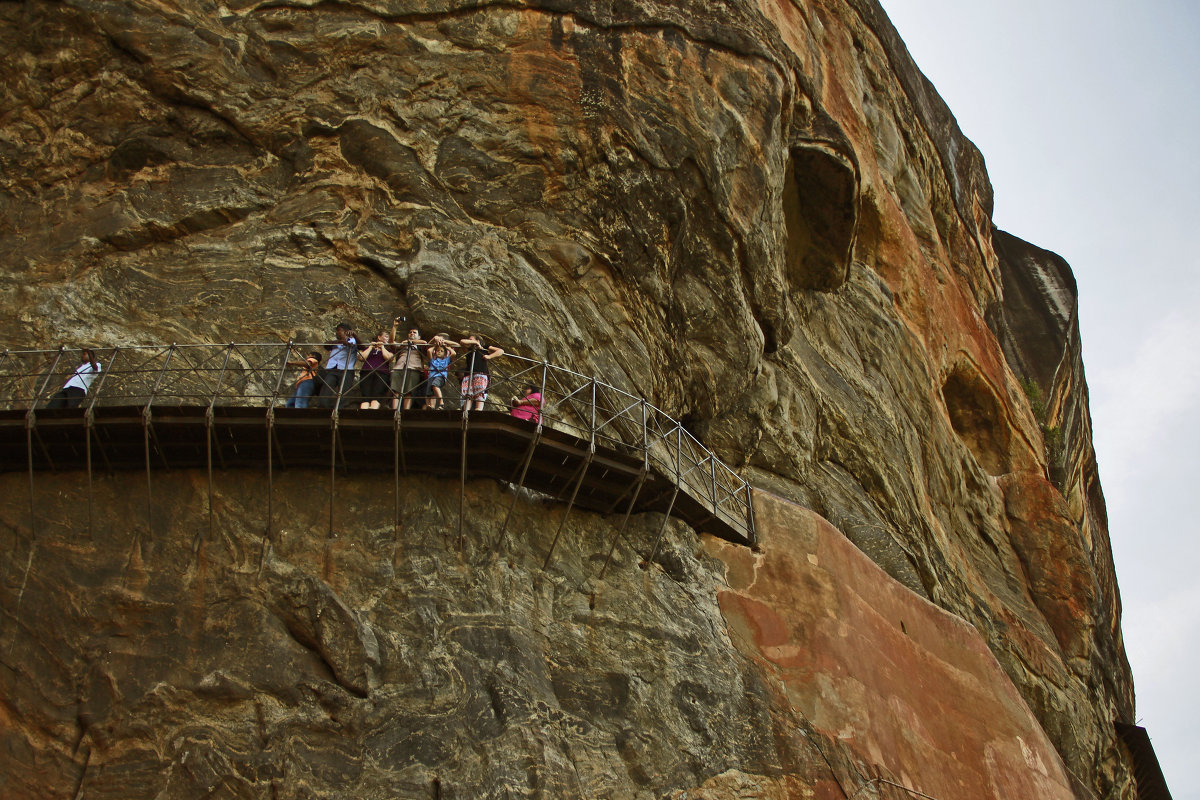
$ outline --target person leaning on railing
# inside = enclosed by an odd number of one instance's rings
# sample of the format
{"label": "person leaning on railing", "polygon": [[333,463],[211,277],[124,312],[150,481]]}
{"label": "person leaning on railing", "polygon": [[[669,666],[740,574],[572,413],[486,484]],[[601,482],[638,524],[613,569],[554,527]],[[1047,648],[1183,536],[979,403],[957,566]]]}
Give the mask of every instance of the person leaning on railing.
{"label": "person leaning on railing", "polygon": [[469,408],[473,401],[475,410],[482,410],[488,395],[487,391],[490,378],[489,361],[504,354],[504,350],[495,345],[487,346],[479,334],[464,334],[460,342],[465,349],[461,390],[463,408]]}
{"label": "person leaning on railing", "polygon": [[85,397],[92,383],[101,370],[101,364],[97,359],[94,351],[90,348],[81,348],[82,361],[75,369],[62,388],[49,399],[46,408],[77,408]]}
{"label": "person leaning on railing", "polygon": [[[401,398],[403,408],[407,410],[412,406],[413,394],[423,381],[424,362],[421,349],[428,343],[421,339],[418,328],[409,328],[406,339],[395,342],[394,347],[398,353],[392,367],[391,384],[399,402]],[[393,325],[394,333],[398,324],[404,318],[395,318]]]}
{"label": "person leaning on railing", "polygon": [[387,403],[391,395],[389,379],[389,363],[395,357],[390,347],[391,337],[388,331],[380,331],[372,342],[359,350],[357,358],[362,364],[360,375],[360,392],[362,399],[359,409],[379,409],[382,403]]}
{"label": "person leaning on railing", "polygon": [[516,419],[529,420],[535,423],[541,422],[542,395],[535,386],[526,384],[523,388],[520,396],[514,396],[510,401],[511,410],[510,415]]}
{"label": "person leaning on railing", "polygon": [[439,409],[444,408],[444,398],[442,388],[448,379],[449,366],[455,355],[455,350],[448,334],[440,333],[432,337],[426,352],[428,360],[428,378],[429,396],[425,405],[425,409]]}
{"label": "person leaning on railing", "polygon": [[293,393],[286,403],[286,408],[308,408],[310,400],[317,389],[321,358],[321,354],[317,351],[310,351],[304,361],[288,361],[286,366],[299,367],[303,370],[294,385]]}
{"label": "person leaning on railing", "polygon": [[343,321],[335,327],[335,341],[326,344],[325,347],[330,353],[321,375],[322,381],[319,394],[321,407],[332,408],[336,401],[338,408],[344,407],[346,400],[345,395],[351,386],[358,353],[358,338],[350,324]]}

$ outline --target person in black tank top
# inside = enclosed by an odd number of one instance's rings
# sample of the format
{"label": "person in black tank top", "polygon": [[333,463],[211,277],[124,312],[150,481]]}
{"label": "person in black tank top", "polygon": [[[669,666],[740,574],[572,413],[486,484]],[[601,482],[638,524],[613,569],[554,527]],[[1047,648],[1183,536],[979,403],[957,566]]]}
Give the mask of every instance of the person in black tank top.
{"label": "person in black tank top", "polygon": [[465,349],[461,387],[463,409],[472,407],[476,410],[482,410],[487,399],[487,392],[490,376],[489,361],[504,354],[504,350],[496,346],[487,346],[478,334],[467,334],[459,341]]}

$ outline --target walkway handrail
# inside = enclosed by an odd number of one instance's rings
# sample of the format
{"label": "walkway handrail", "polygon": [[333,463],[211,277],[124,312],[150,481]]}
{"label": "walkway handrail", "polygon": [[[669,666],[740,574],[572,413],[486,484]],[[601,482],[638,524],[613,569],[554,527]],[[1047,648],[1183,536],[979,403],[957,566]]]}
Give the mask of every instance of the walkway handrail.
{"label": "walkway handrail", "polygon": [[[753,538],[750,484],[720,460],[680,422],[638,395],[566,367],[509,353],[488,362],[490,377],[485,410],[510,412],[524,385],[532,386],[542,395],[541,420],[544,427],[571,434],[584,441],[637,457],[709,507],[713,516],[737,525]],[[325,343],[224,343],[123,345],[118,348],[93,348],[102,371],[92,382],[84,404],[90,415],[107,406],[140,406],[148,412],[152,406],[229,406],[277,408],[283,404],[301,370],[288,363],[302,363],[308,350],[325,351]],[[41,350],[5,350],[0,361],[0,409],[35,410],[42,407],[83,361],[58,348]],[[450,377],[443,389],[447,409],[460,406],[459,378],[472,378],[463,367],[468,355],[460,346],[449,368]],[[358,405],[366,371],[361,369],[347,376],[344,389],[333,398],[335,416],[337,403]],[[397,410],[397,417],[414,412]],[[389,398],[382,403],[391,412]]]}

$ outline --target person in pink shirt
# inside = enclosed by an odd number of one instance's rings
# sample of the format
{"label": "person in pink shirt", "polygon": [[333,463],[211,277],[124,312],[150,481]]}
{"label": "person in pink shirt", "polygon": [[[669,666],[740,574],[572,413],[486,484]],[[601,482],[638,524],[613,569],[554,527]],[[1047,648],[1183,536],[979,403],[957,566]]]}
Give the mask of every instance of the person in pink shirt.
{"label": "person in pink shirt", "polygon": [[515,418],[525,420],[530,420],[536,423],[540,423],[542,402],[542,396],[534,386],[526,385],[522,390],[522,396],[512,398],[510,415]]}

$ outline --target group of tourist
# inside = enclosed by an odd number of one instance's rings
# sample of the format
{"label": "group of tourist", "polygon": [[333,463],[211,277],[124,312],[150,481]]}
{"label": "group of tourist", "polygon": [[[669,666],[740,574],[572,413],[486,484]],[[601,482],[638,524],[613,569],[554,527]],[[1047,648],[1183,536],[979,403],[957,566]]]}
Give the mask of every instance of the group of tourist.
{"label": "group of tourist", "polygon": [[[457,341],[444,333],[433,335],[428,341],[422,338],[418,328],[409,328],[404,339],[397,338],[398,328],[404,318],[394,318],[391,330],[379,330],[371,341],[363,342],[349,323],[341,323],[335,327],[335,339],[325,345],[328,356],[322,368],[320,351],[309,352],[304,362],[288,362],[302,369],[287,407],[305,408],[315,403],[319,407],[331,408],[336,402],[342,407],[349,403],[356,368],[359,409],[412,409],[415,402],[420,402],[419,408],[434,410],[445,408],[445,388],[450,376],[452,362],[461,350],[464,359],[454,370],[460,377],[460,408],[482,410],[487,400],[491,373],[489,362],[505,354],[497,345],[488,345],[479,334],[465,334]],[[536,387],[526,386],[509,404],[513,417],[539,422],[541,417],[542,397]]]}
{"label": "group of tourist", "polygon": [[[465,360],[456,370],[461,376],[460,397],[464,408],[482,409],[487,399],[490,380],[489,362],[505,353],[501,347],[486,344],[478,334],[467,334],[455,341],[444,332],[423,340],[417,328],[410,328],[402,340],[396,336],[402,318],[396,318],[390,331],[381,329],[370,342],[363,342],[349,323],[340,323],[335,329],[335,339],[324,346],[328,354],[323,367],[320,351],[309,352],[303,362],[288,362],[302,369],[286,406],[295,408],[344,406],[350,402],[351,389],[357,384],[359,409],[393,408],[411,409],[415,400],[422,400],[421,408],[433,410],[445,407],[444,387],[449,379],[451,363],[461,349]],[[525,395],[535,394],[540,407],[540,394],[528,386]],[[525,408],[527,404],[513,402],[515,408]],[[357,369],[358,381],[353,380]]]}
{"label": "group of tourist", "polygon": [[[453,369],[460,378],[461,409],[482,410],[487,400],[491,373],[490,362],[505,354],[501,347],[486,344],[479,334],[466,334],[456,341],[442,332],[425,341],[417,328],[410,328],[405,339],[397,339],[397,329],[404,318],[395,318],[391,331],[380,330],[370,342],[362,342],[349,322],[336,325],[334,340],[324,345],[325,354],[318,350],[308,351],[303,361],[288,361],[287,365],[301,369],[286,404],[288,408],[343,408],[357,400],[360,409],[412,409],[415,401],[420,403],[419,408],[433,410],[446,408],[444,389],[450,378],[452,362],[461,350],[464,360]],[[84,347],[81,361],[61,389],[48,400],[47,408],[75,408],[81,404],[102,368],[94,350]],[[540,422],[543,397],[536,387],[527,385],[508,404],[513,417]]]}

